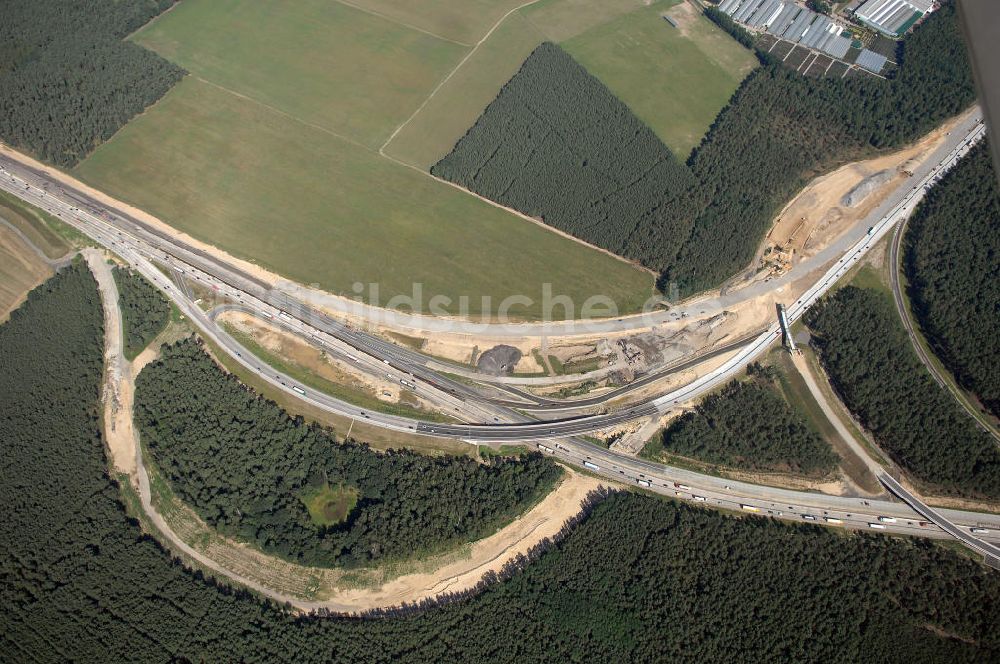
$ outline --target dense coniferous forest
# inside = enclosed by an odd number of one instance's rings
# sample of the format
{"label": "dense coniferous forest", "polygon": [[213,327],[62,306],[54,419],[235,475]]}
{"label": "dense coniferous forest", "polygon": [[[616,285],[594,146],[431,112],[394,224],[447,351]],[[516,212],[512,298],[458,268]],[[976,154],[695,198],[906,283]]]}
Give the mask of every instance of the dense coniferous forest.
{"label": "dense coniferous forest", "polygon": [[963,387],[977,395],[983,405],[995,415],[1000,416],[1000,370],[997,365],[1000,354],[1000,193],[988,146],[984,140],[931,190],[909,222],[905,239],[904,265],[910,286],[909,293],[914,312],[934,351]]}
{"label": "dense coniferous forest", "polygon": [[119,301],[123,319],[124,345],[125,356],[129,359],[134,359],[166,326],[171,312],[169,303],[157,289],[139,274],[128,268],[114,267],[113,272],[119,293]]}
{"label": "dense coniferous forest", "polygon": [[697,459],[708,463],[742,469],[791,472],[817,476],[825,475],[836,467],[837,457],[833,451],[799,414],[792,409],[776,389],[767,369],[757,368],[752,371],[750,379],[743,381],[735,380],[725,385],[719,392],[709,395],[695,409],[677,418],[662,433],[662,444],[666,452]]}
{"label": "dense coniferous forest", "polygon": [[0,661],[45,661],[452,662],[655,661],[686,659],[705,663],[741,661],[960,663],[996,661],[1000,654],[1000,574],[927,541],[859,535],[847,537],[818,527],[792,526],[761,518],[736,518],[636,495],[614,494],[523,571],[471,598],[411,615],[370,620],[326,619],[289,616],[273,605],[186,570],[126,515],[116,484],[108,477],[97,415],[102,367],[101,310],[95,283],[83,266],[67,269],[37,290],[0,330],[0,389],[6,409],[0,423],[2,508],[0,520]]}
{"label": "dense coniferous forest", "polygon": [[991,437],[980,429],[945,390],[937,385],[917,357],[888,297],[874,290],[848,286],[823,300],[806,314],[806,323],[814,333],[813,342],[837,391],[847,406],[883,449],[899,464],[920,480],[947,494],[993,498],[1000,498],[1000,453]]}
{"label": "dense coniferous forest", "polygon": [[[179,497],[211,525],[263,549],[307,565],[358,566],[386,559],[399,559],[488,535],[549,491],[561,472],[553,462],[537,453],[514,458],[497,458],[484,465],[465,457],[434,458],[407,451],[374,452],[364,445],[336,442],[329,433],[289,416],[276,405],[256,395],[232,376],[224,373],[193,339],[165,347],[160,360],[144,369],[136,381],[136,420],[143,442]],[[361,492],[356,506],[345,522],[330,527],[313,524],[303,499],[326,485],[351,487]]]}
{"label": "dense coniferous forest", "polygon": [[97,420],[102,351],[99,301],[94,280],[80,265],[65,271],[35,292],[0,330],[0,390],[8,407],[0,427],[6,463],[0,466],[5,508],[0,511],[0,659],[13,661],[73,659],[80,662],[189,660],[194,661],[482,662],[659,660],[686,657],[699,661],[762,661],[983,662],[999,656],[1000,575],[930,543],[863,536],[845,538],[820,528],[793,527],[762,519],[737,519],[634,495],[615,495],[600,504],[586,520],[524,570],[476,597],[407,617],[363,621],[293,617],[245,593],[229,590],[184,569],[126,515],[116,487],[107,474]]}
{"label": "dense coniferous forest", "polygon": [[543,43],[532,53],[454,150],[432,168],[432,173],[524,213],[543,219],[546,223],[616,253],[648,263],[656,261],[666,251],[676,252],[683,238],[670,215],[672,198],[683,194],[695,183],[688,169],[674,157],[666,146],[609,90],[562,49],[551,43]]}
{"label": "dense coniferous forest", "polygon": [[[687,161],[687,174],[652,132],[634,129],[637,121],[622,104],[554,44],[540,46],[448,156],[432,168],[433,173],[524,212],[599,246],[661,271],[660,287],[674,282],[682,295],[717,286],[749,263],[779,208],[813,176],[875,150],[901,146],[972,103],[975,92],[953,4],[946,3],[907,38],[898,55],[900,66],[890,80],[860,75],[846,79],[807,79],[761,53],[762,66],[748,76]],[[603,160],[595,161],[590,154],[597,148],[607,152]],[[729,26],[738,37],[743,32],[738,26]]]}
{"label": "dense coniferous forest", "polygon": [[58,166],[72,167],[137,114],[164,95],[185,73],[181,68],[124,38],[174,4],[175,0],[3,0],[0,24],[0,139]]}
{"label": "dense coniferous forest", "polygon": [[905,39],[897,56],[900,67],[888,81],[864,75],[841,79],[814,79],[802,76],[761,53],[762,67],[749,75],[688,162],[700,182],[706,206],[694,221],[691,235],[674,264],[667,269],[666,277],[679,283],[682,292],[713,287],[749,263],[777,211],[812,177],[875,149],[895,148],[920,136],[948,117],[956,114],[974,102],[975,90],[954,5],[946,2]]}

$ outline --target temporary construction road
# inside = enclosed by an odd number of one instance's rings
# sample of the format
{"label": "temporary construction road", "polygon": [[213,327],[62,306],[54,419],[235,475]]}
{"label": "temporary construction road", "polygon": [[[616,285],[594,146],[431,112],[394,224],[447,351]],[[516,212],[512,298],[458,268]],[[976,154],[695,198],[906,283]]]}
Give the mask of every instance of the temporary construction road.
{"label": "temporary construction road", "polygon": [[[668,394],[615,412],[540,422],[488,402],[466,385],[445,378],[412,361],[412,353],[358,331],[289,298],[275,299],[265,285],[222,262],[102,205],[87,196],[11,159],[0,158],[0,187],[34,205],[45,209],[121,256],[162,291],[213,341],[249,370],[255,372],[276,387],[327,411],[354,418],[362,418],[387,429],[453,437],[476,442],[537,440],[540,449],[584,468],[660,493],[787,519],[823,520],[834,525],[944,536],[962,528],[969,532],[975,527],[985,539],[1000,540],[1000,515],[945,510],[925,511],[941,521],[935,526],[903,504],[792,491],[728,480],[627,457],[570,437],[668,411],[703,394],[736,375],[749,362],[762,354],[781,336],[777,322],[715,370]],[[265,318],[279,317],[305,335],[339,341],[384,363],[389,371],[421,381],[421,388],[435,390],[456,400],[456,409],[468,418],[478,411],[492,417],[493,424],[446,424],[418,421],[363,409],[309,389],[260,361],[226,334],[196,306],[187,292],[155,266],[153,262],[198,281]],[[912,187],[892,208],[843,254],[829,270],[786,311],[790,321],[796,320],[862,258],[866,252],[914,209],[932,180],[950,167],[986,132],[978,120],[967,132],[951,141],[951,149],[923,174],[911,177]]]}

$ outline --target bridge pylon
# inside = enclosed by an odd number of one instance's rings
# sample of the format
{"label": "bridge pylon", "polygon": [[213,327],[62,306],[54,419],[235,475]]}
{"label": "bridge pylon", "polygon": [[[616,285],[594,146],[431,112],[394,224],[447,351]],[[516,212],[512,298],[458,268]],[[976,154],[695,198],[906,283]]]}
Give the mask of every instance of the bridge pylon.
{"label": "bridge pylon", "polygon": [[799,351],[795,344],[788,321],[784,304],[778,303],[776,306],[780,326],[782,331],[783,345],[793,353],[798,353]]}

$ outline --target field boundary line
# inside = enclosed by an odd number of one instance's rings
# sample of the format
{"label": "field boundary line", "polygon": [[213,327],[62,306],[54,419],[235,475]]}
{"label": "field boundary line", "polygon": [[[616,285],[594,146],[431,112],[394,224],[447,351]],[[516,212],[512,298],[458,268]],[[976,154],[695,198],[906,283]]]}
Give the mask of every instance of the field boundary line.
{"label": "field boundary line", "polygon": [[473,45],[439,35],[430,31],[371,9],[357,5],[347,0],[334,0],[339,4],[343,5],[373,16],[422,33],[435,38],[464,47],[469,48],[473,47]]}
{"label": "field boundary line", "polygon": [[553,233],[622,262],[636,269],[650,274],[655,277],[659,276],[658,272],[622,255],[616,254],[609,250],[590,243],[565,231],[513,208],[492,200],[460,185],[435,175],[417,166],[380,151],[379,155],[392,162],[415,171],[420,174],[476,198],[489,205],[507,212],[538,226],[549,232]]}
{"label": "field boundary line", "polygon": [[376,152],[374,148],[347,136],[334,131],[328,128],[303,119],[283,110],[261,101],[255,98],[204,78],[196,76],[195,80],[204,83],[236,97],[256,104],[268,110],[306,126],[320,131],[372,153]]}
{"label": "field boundary line", "polygon": [[394,130],[378,150],[379,154],[386,156],[384,150],[399,133],[404,128],[420,113],[438,92],[454,75],[479,49],[486,40],[505,22],[508,17],[524,8],[537,3],[542,0],[531,0],[511,9],[499,19],[462,59],[435,87],[428,96],[407,119]]}

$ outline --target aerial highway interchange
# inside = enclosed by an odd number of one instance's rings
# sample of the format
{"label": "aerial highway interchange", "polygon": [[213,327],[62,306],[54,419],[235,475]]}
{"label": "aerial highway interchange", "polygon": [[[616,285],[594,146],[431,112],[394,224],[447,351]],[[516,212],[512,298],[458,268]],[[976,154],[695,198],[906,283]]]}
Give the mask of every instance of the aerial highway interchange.
{"label": "aerial highway interchange", "polygon": [[[878,479],[903,502],[832,496],[739,482],[649,462],[594,445],[578,436],[642,418],[661,415],[718,387],[782,338],[778,321],[754,338],[729,344],[713,356],[735,351],[724,363],[688,384],[654,398],[601,413],[581,414],[546,421],[533,419],[522,412],[561,412],[602,405],[707,358],[701,357],[653,373],[610,393],[577,401],[561,402],[515,391],[512,398],[491,397],[428,368],[428,358],[358,330],[284,294],[275,293],[266,284],[239,269],[97,201],[42,171],[0,154],[0,181],[3,189],[55,215],[122,258],[153,283],[209,338],[243,366],[282,391],[332,413],[396,431],[455,438],[475,443],[532,441],[544,452],[586,470],[655,492],[731,509],[845,527],[958,538],[993,565],[1000,567],[1000,515],[929,508],[885,472]],[[307,387],[255,357],[215,323],[214,312],[201,311],[185,281],[200,282],[229,300],[227,306],[268,319],[329,350],[398,381],[409,381],[442,410],[468,423],[428,422],[363,409]],[[926,164],[878,212],[889,209],[857,239],[847,237],[835,246],[851,243],[809,289],[785,309],[790,323],[798,319],[875,245],[912,212],[930,184],[986,134],[978,113],[972,113]],[[648,315],[589,322],[585,329],[617,330],[649,326]],[[679,313],[656,312],[655,316],[675,316]]]}

